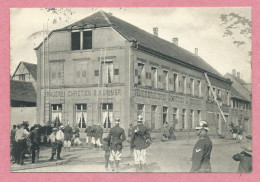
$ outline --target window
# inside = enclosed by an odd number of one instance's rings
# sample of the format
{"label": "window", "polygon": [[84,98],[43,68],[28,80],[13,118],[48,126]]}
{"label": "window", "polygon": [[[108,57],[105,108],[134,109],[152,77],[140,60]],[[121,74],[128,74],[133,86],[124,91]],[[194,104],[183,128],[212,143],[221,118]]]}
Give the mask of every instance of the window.
{"label": "window", "polygon": [[113,81],[113,74],[114,76],[113,69],[113,62],[111,61],[107,61],[109,62],[103,62],[102,65],[102,83],[112,83]]}
{"label": "window", "polygon": [[193,128],[195,128],[194,113],[194,111],[192,108],[190,111],[190,120],[189,124],[188,129]]}
{"label": "window", "polygon": [[137,104],[137,116],[141,115],[143,118],[144,121],[145,119],[145,108],[144,104]]}
{"label": "window", "polygon": [[87,104],[77,104],[75,105],[76,109],[76,118],[77,126],[80,128],[86,128],[87,118]]}
{"label": "window", "polygon": [[138,85],[145,85],[145,71],[144,64],[139,62],[138,62],[137,77],[138,75]]}
{"label": "window", "polygon": [[173,91],[178,92],[178,74],[174,73],[173,76]]}
{"label": "window", "polygon": [[156,116],[157,106],[155,105],[151,105],[151,129],[154,129],[155,127]]}
{"label": "window", "polygon": [[106,128],[111,128],[113,119],[113,104],[111,103],[103,103],[102,106],[102,114],[101,118],[102,116],[103,127]]}
{"label": "window", "polygon": [[203,96],[201,94],[201,81],[199,80],[197,80],[198,94],[199,97]]}
{"label": "window", "polygon": [[168,77],[168,71],[167,70],[163,70],[163,88],[166,90],[168,90],[168,86],[169,82]]}
{"label": "window", "polygon": [[74,50],[81,50],[92,49],[92,31],[79,31],[77,32],[71,32],[71,49]]}
{"label": "window", "polygon": [[171,123],[175,126],[177,123],[178,125],[178,108],[175,108],[174,106],[173,111],[173,123]]}
{"label": "window", "polygon": [[190,94],[194,96],[194,79],[192,78],[190,78]]}
{"label": "window", "polygon": [[227,92],[227,104],[229,107],[230,103],[230,94],[231,93]]}
{"label": "window", "polygon": [[95,70],[95,76],[99,76],[99,70]]}
{"label": "window", "polygon": [[24,81],[25,81],[25,74],[21,74],[20,76],[19,74],[19,80]]}
{"label": "window", "polygon": [[168,107],[164,107],[163,105],[163,125],[166,123],[168,123]]}
{"label": "window", "polygon": [[156,67],[152,67],[151,70],[151,75],[152,73],[151,80],[152,78],[151,84],[152,82],[152,88],[157,88],[158,87],[157,74],[158,74],[157,69]]}
{"label": "window", "polygon": [[59,62],[54,62],[50,63],[50,84],[56,86],[58,86],[62,84],[64,79],[63,75],[64,67],[64,63],[61,61],[57,61]]}
{"label": "window", "polygon": [[114,75],[119,75],[119,69],[114,69]]}
{"label": "window", "polygon": [[58,127],[62,122],[62,104],[52,104],[51,107],[51,112],[52,110],[51,117],[52,119],[50,120],[54,123],[54,127]]}
{"label": "window", "polygon": [[82,62],[84,61],[75,61],[75,82],[78,86],[79,85],[87,84],[87,63],[86,61]]}
{"label": "window", "polygon": [[182,112],[182,129],[187,129],[186,122],[186,109],[183,109]]}
{"label": "window", "polygon": [[183,89],[183,93],[187,94],[186,93],[187,87],[186,80],[186,76],[182,76]]}

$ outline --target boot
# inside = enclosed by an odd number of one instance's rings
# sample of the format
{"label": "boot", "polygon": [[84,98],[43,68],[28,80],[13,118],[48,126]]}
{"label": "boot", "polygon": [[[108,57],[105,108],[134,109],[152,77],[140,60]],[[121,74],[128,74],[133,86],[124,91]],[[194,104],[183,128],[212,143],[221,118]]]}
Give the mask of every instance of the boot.
{"label": "boot", "polygon": [[121,161],[117,160],[115,162],[116,170],[115,168],[116,172],[119,172],[119,162]]}
{"label": "boot", "polygon": [[54,152],[49,160],[50,161],[54,160],[54,154],[55,156]]}
{"label": "boot", "polygon": [[136,172],[140,172],[139,164],[135,164]]}

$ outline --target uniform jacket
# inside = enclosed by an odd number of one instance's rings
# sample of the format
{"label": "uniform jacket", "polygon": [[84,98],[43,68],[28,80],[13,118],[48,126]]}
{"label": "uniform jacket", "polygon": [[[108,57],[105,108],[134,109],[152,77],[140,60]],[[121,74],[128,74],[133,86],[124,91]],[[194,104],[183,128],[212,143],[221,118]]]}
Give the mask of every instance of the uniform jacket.
{"label": "uniform jacket", "polygon": [[64,140],[71,140],[73,136],[73,131],[72,127],[71,127],[67,125],[64,129]]}
{"label": "uniform jacket", "polygon": [[238,169],[238,171],[236,172],[241,173],[251,173],[252,171],[252,155],[245,152],[241,152],[240,154],[237,154],[233,156],[233,159],[236,161],[240,161]]}
{"label": "uniform jacket", "polygon": [[60,130],[58,130],[56,134],[56,140],[59,141],[63,142],[64,140],[64,133]]}
{"label": "uniform jacket", "polygon": [[207,134],[203,135],[200,135],[200,137],[194,147],[192,157],[192,166],[190,172],[211,172],[210,155],[211,155],[212,147],[212,142],[208,136]]}
{"label": "uniform jacket", "polygon": [[86,135],[90,137],[92,136],[93,132],[93,128],[90,126],[88,126],[85,130]]}
{"label": "uniform jacket", "polygon": [[146,149],[148,146],[146,142],[146,138],[151,138],[150,135],[148,128],[143,125],[144,124],[136,124],[138,125],[134,126],[132,130],[133,130],[131,138],[131,148],[133,148],[137,150]]}
{"label": "uniform jacket", "polygon": [[117,151],[118,149],[118,151],[122,150],[122,144],[123,142],[126,138],[124,129],[118,126],[114,126],[114,127],[110,129],[108,136],[108,141],[109,139],[110,146],[112,150]]}
{"label": "uniform jacket", "polygon": [[103,135],[103,128],[101,126],[97,126],[95,130],[95,134],[94,135],[95,139],[99,139],[97,138],[101,139]]}
{"label": "uniform jacket", "polygon": [[39,129],[34,129],[30,132],[32,133],[30,135],[31,143],[35,145],[39,145],[40,143],[40,136]]}

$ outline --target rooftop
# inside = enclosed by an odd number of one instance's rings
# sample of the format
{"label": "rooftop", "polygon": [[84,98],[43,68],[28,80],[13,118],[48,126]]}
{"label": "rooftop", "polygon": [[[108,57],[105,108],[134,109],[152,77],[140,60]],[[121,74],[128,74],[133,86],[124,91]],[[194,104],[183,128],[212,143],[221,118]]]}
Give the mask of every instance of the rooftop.
{"label": "rooftop", "polygon": [[10,80],[10,99],[15,101],[32,102],[36,102],[36,92],[31,82],[28,82],[16,80]]}

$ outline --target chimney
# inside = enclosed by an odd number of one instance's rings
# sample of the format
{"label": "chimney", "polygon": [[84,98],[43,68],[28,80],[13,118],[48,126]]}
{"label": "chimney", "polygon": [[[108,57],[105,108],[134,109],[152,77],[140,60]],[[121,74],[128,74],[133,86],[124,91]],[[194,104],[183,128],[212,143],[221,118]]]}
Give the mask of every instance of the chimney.
{"label": "chimney", "polygon": [[158,37],[158,27],[154,27],[153,30],[153,34]]}
{"label": "chimney", "polygon": [[178,45],[178,38],[176,37],[174,38],[172,38],[173,45],[174,43],[177,47]]}
{"label": "chimney", "polygon": [[232,75],[235,76],[236,76],[236,69],[232,69]]}
{"label": "chimney", "polygon": [[237,72],[237,78],[241,79],[240,78],[240,72]]}
{"label": "chimney", "polygon": [[195,55],[198,56],[198,48],[195,48]]}

